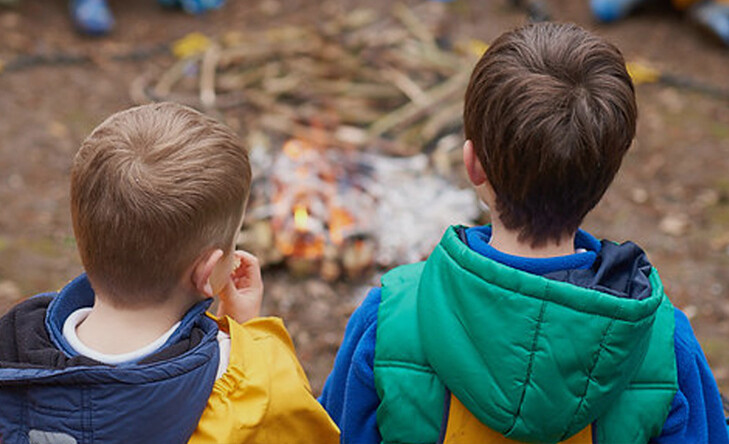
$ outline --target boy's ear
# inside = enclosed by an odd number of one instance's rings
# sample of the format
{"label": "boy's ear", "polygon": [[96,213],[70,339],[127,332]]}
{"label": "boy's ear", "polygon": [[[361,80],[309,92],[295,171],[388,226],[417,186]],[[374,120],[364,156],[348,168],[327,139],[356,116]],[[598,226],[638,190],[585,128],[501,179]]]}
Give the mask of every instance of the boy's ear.
{"label": "boy's ear", "polygon": [[470,180],[474,186],[479,186],[483,184],[487,181],[486,175],[475,151],[473,144],[471,140],[466,140],[463,149],[463,160]]}
{"label": "boy's ear", "polygon": [[210,282],[210,278],[215,268],[225,254],[221,249],[216,249],[209,253],[206,253],[201,256],[194,268],[192,274],[192,279],[194,287],[201,293],[208,297],[214,297],[213,290]]}

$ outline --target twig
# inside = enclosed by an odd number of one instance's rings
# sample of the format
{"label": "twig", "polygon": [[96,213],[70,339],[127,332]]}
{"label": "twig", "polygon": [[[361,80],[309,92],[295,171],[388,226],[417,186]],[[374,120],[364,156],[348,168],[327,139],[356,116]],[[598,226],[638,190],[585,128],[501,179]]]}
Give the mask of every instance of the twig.
{"label": "twig", "polygon": [[170,93],[173,87],[184,74],[186,67],[199,61],[201,55],[198,55],[179,60],[166,71],[162,75],[154,88],[154,93],[159,96],[168,96]]}
{"label": "twig", "polygon": [[428,118],[422,129],[421,139],[427,143],[435,138],[446,128],[457,125],[462,121],[463,104],[460,100],[443,107]]}
{"label": "twig", "polygon": [[435,38],[431,32],[427,29],[413,12],[405,5],[401,3],[397,3],[393,8],[393,15],[416,37],[423,42],[429,45],[435,46],[437,47]]}
{"label": "twig", "polygon": [[420,117],[427,112],[435,105],[461,91],[465,88],[468,77],[468,71],[463,71],[427,91],[428,101],[422,104],[410,102],[374,122],[369,129],[369,134],[373,137],[377,137],[398,126],[406,124]]}
{"label": "twig", "polygon": [[215,81],[216,69],[220,56],[220,47],[215,44],[205,51],[202,61],[200,79],[200,101],[203,107],[207,109],[211,109],[215,107],[216,96],[215,87]]}
{"label": "twig", "polygon": [[422,105],[427,105],[429,100],[428,97],[421,87],[405,74],[397,69],[391,68],[387,69],[383,69],[382,74],[385,79],[391,81],[396,86],[413,102]]}

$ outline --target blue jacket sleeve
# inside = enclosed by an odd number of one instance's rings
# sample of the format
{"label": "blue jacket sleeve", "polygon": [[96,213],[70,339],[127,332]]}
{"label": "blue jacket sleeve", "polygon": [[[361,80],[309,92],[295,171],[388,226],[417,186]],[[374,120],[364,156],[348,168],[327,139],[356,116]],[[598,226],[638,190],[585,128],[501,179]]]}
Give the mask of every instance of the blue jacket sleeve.
{"label": "blue jacket sleeve", "polygon": [[352,314],[345,331],[344,338],[336,357],[333,369],[326,382],[319,400],[341,430],[341,442],[357,444],[380,443],[381,439],[376,423],[376,412],[380,402],[376,392],[374,381],[374,360],[377,324],[377,315],[381,297],[381,288],[373,288],[358,309]]}
{"label": "blue jacket sleeve", "polygon": [[729,444],[729,438],[721,398],[714,377],[687,318],[680,310],[675,309],[675,329],[674,336],[679,388],[672,403],[670,412],[660,436],[652,441],[663,444],[696,443]]}

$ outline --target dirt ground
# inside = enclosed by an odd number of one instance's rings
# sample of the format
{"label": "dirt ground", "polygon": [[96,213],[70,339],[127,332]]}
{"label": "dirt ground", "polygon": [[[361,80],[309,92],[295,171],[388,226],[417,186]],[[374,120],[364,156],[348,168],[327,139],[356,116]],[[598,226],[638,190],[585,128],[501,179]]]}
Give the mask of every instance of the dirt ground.
{"label": "dirt ground", "polygon": [[[0,61],[9,66],[20,56],[63,53],[90,57],[94,63],[38,65],[0,73],[0,314],[22,297],[58,288],[81,271],[70,225],[67,194],[71,159],[83,137],[106,116],[131,104],[129,84],[152,65],[169,65],[171,57],[164,53],[138,61],[115,61],[108,56],[171,41],[197,30],[212,36],[230,30],[317,21],[322,8],[348,9],[364,6],[389,11],[390,1],[329,0],[321,3],[298,0],[230,0],[224,9],[199,18],[160,9],[152,0],[113,1],[118,29],[108,38],[94,39],[79,37],[69,26],[66,3],[59,0],[23,0],[17,8],[0,8]],[[639,241],[659,270],[673,303],[687,312],[723,391],[729,392],[729,233],[729,102],[711,95],[659,84],[637,86],[640,114],[638,137],[613,187],[584,225],[602,238]],[[729,89],[729,53],[669,8],[657,6],[609,27],[592,22],[585,0],[546,0],[554,19],[579,23],[614,41],[630,60],[644,60],[665,71]],[[319,392],[329,371],[349,315],[365,295],[367,286],[378,281],[376,272],[358,282],[327,284],[316,279],[296,280],[280,270],[266,270],[265,313],[284,317],[315,391]],[[450,33],[490,41],[506,29],[525,22],[525,14],[503,1],[457,0],[446,8]]]}

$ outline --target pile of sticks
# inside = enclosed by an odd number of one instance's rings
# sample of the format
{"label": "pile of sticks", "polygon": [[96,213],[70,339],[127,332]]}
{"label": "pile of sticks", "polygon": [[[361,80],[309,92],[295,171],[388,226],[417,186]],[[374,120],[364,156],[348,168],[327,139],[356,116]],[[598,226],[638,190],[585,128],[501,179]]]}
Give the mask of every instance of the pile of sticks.
{"label": "pile of sticks", "polygon": [[131,92],[134,102],[173,100],[212,112],[225,112],[235,108],[242,127],[309,141],[327,147],[375,149],[391,155],[408,156],[436,146],[440,138],[461,130],[462,96],[477,54],[472,50],[455,51],[447,48],[425,14],[396,3],[390,17],[380,17],[372,10],[358,9],[341,16],[330,17],[315,25],[285,27],[255,31],[229,32],[206,45],[205,49],[180,59],[155,79],[146,74],[133,83]]}

